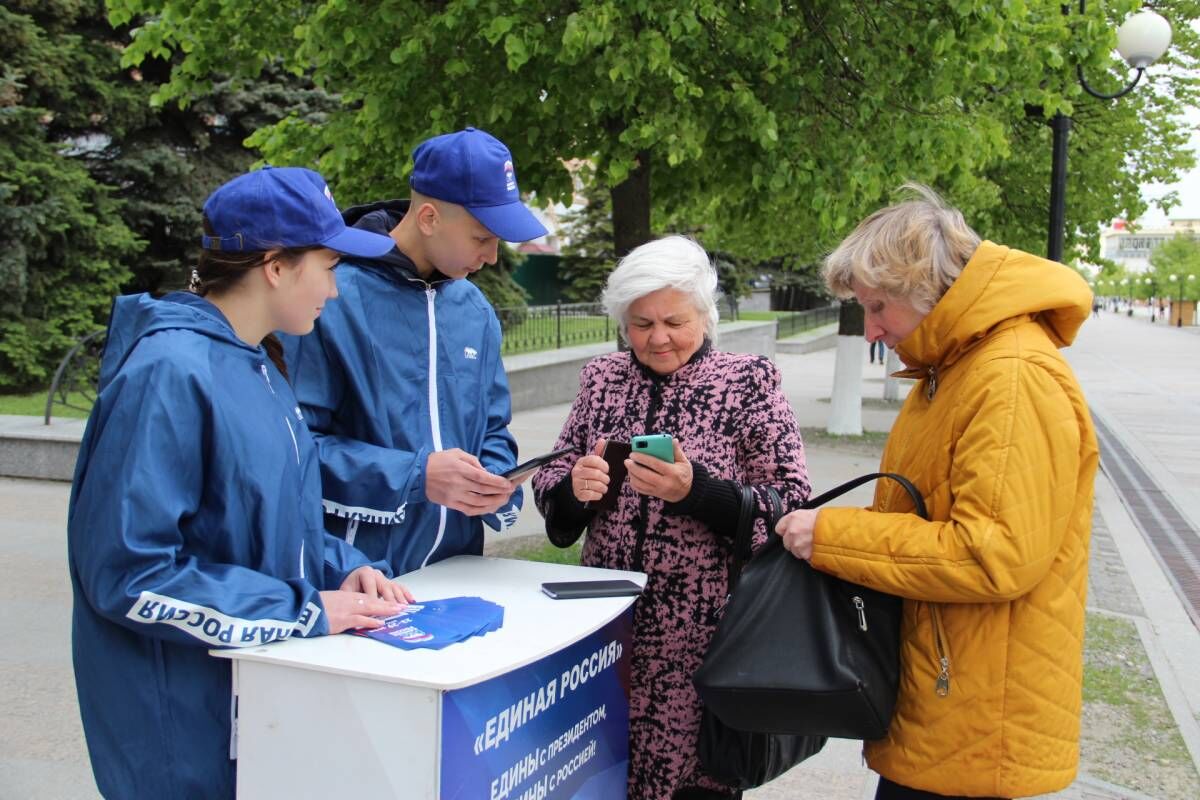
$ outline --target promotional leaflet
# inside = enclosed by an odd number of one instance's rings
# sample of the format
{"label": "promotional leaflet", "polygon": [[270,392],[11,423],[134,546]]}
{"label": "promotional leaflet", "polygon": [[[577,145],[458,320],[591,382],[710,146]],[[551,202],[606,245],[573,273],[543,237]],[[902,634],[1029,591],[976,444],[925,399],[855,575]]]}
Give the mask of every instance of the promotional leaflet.
{"label": "promotional leaflet", "polygon": [[384,627],[351,631],[356,635],[377,640],[402,649],[431,649],[438,650],[471,637],[485,635],[502,627],[504,610],[502,606],[478,597],[452,597],[425,601],[406,606],[402,612],[394,616],[383,619]]}

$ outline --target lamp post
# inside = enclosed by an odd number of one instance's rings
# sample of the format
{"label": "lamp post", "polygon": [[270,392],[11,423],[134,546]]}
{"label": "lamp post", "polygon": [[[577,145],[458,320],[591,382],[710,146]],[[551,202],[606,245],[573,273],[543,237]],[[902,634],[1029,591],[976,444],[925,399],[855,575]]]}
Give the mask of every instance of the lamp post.
{"label": "lamp post", "polygon": [[[1181,327],[1182,321],[1182,313],[1181,308],[1183,288],[1183,282],[1177,274],[1171,274],[1168,279],[1174,284],[1178,283],[1178,304],[1176,305],[1175,314],[1179,324]],[[1168,315],[1168,324],[1170,319]]]}
{"label": "lamp post", "polygon": [[1128,278],[1123,278],[1120,282],[1122,286],[1128,286],[1128,302],[1127,315],[1132,317],[1133,311],[1133,287]]}
{"label": "lamp post", "polygon": [[[1130,17],[1118,29],[1118,51],[1130,66],[1137,71],[1131,82],[1118,92],[1108,94],[1097,91],[1087,83],[1081,65],[1077,65],[1077,79],[1084,90],[1097,99],[1112,100],[1128,94],[1139,82],[1146,68],[1160,58],[1171,44],[1171,25],[1162,17],[1151,11],[1142,11]],[[1061,262],[1065,235],[1065,207],[1068,143],[1072,119],[1059,111],[1049,120],[1053,135],[1048,240],[1047,252],[1050,259]],[[1085,0],[1079,0],[1079,14],[1085,14]],[[1069,6],[1064,4],[1063,13],[1069,12]]]}
{"label": "lamp post", "polygon": [[1156,286],[1153,278],[1149,277],[1145,277],[1144,283],[1147,287],[1148,297],[1147,299],[1148,305],[1151,311],[1151,321],[1152,323],[1156,321],[1156,308],[1154,302],[1154,297],[1156,290]]}
{"label": "lamp post", "polygon": [[[1192,290],[1194,287],[1194,282],[1196,279],[1196,274],[1189,274],[1187,277],[1188,290],[1189,288],[1188,294],[1193,294]],[[1182,318],[1183,310],[1181,301],[1180,308],[1180,320],[1179,324],[1182,328]],[[1195,324],[1195,309],[1196,303],[1193,306],[1193,324]],[[1183,287],[1181,281],[1181,299],[1182,297],[1182,291]]]}
{"label": "lamp post", "polygon": [[1195,279],[1195,274],[1187,275],[1185,280],[1184,276],[1180,276],[1176,274],[1171,274],[1168,279],[1173,283],[1177,283],[1177,290],[1176,323],[1177,327],[1182,327],[1183,323],[1183,309],[1182,305],[1184,298],[1184,291],[1185,283],[1190,286]]}

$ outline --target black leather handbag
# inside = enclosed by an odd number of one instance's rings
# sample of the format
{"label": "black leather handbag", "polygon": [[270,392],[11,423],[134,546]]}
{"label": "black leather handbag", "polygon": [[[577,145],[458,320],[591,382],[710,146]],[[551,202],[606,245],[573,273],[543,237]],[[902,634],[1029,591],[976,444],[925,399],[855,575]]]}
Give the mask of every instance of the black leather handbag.
{"label": "black leather handbag", "polygon": [[[731,574],[731,596],[703,663],[692,679],[706,708],[699,749],[702,765],[716,778],[758,780],[764,743],[782,735],[784,744],[809,738],[810,745],[824,737],[875,739],[885,736],[895,704],[899,672],[899,632],[902,601],[898,598],[819,572],[784,548],[780,538],[775,536],[736,574]],[[921,493],[905,478],[888,472],[859,477],[803,504],[805,508],[815,508],[867,482],[883,477],[897,481],[907,491],[919,516],[928,518]],[[736,572],[750,551],[749,533],[739,528],[731,573]],[[732,746],[728,740],[741,733],[746,746]],[[804,749],[794,745],[788,752],[794,756]],[[743,507],[754,499],[744,491]],[[815,750],[799,756],[793,764],[812,754]],[[746,756],[758,752],[758,761]]]}
{"label": "black leather handbag", "polygon": [[[708,775],[738,789],[749,789],[763,785],[821,750],[826,741],[826,736],[794,735],[739,729],[729,726],[705,704],[702,714],[697,746],[699,761]],[[734,555],[729,572],[729,592],[737,585],[742,563],[751,550],[755,501],[751,488],[742,486],[738,521],[734,539]],[[772,530],[782,513],[780,502],[775,490],[768,487],[767,491],[772,507],[767,529]]]}

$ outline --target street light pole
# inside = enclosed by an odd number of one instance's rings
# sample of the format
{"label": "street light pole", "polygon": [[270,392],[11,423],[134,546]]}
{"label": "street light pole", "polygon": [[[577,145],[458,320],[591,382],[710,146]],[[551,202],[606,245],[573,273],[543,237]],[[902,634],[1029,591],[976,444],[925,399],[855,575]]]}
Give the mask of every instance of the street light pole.
{"label": "street light pole", "polygon": [[[1087,84],[1082,66],[1077,64],[1077,78],[1082,88],[1093,97],[1103,100],[1113,100],[1128,94],[1139,82],[1147,67],[1159,59],[1169,47],[1171,39],[1171,27],[1165,19],[1151,11],[1144,11],[1130,17],[1118,29],[1118,50],[1127,63],[1137,71],[1132,81],[1121,90],[1110,94],[1099,92]],[[1053,137],[1047,254],[1050,259],[1061,262],[1065,237],[1065,209],[1068,145],[1072,119],[1057,111],[1050,121]],[[1079,14],[1085,14],[1085,0],[1079,0]],[[1063,4],[1063,14],[1068,13],[1070,6]]]}
{"label": "street light pole", "polygon": [[1068,150],[1068,141],[1072,122],[1071,118],[1057,111],[1050,122],[1053,134],[1051,181],[1049,216],[1049,236],[1047,252],[1050,259],[1061,262],[1065,235],[1065,202]]}

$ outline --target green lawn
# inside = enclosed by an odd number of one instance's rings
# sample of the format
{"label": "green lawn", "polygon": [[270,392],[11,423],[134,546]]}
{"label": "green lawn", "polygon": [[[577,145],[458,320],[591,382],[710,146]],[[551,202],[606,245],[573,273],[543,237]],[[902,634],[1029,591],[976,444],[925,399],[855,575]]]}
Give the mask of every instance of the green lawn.
{"label": "green lawn", "polygon": [[1122,618],[1092,612],[1087,614],[1083,681],[1082,766],[1085,771],[1105,780],[1166,800],[1200,797],[1200,781],[1178,728],[1167,705],[1134,623]]}
{"label": "green lawn", "polygon": [[538,544],[520,548],[511,554],[511,558],[540,562],[579,566],[582,546],[582,538],[569,548],[560,548],[554,545],[547,540],[540,540]]}
{"label": "green lawn", "polygon": [[739,319],[745,321],[767,321],[776,319],[798,312],[782,311],[739,311]]}
{"label": "green lawn", "polygon": [[[21,395],[0,395],[0,415],[10,415],[43,416],[45,412],[46,390],[34,393]],[[86,418],[90,412],[67,407],[56,403],[52,410],[52,417],[63,417]],[[71,393],[70,402],[78,406],[90,407],[91,402],[78,393]]]}
{"label": "green lawn", "polygon": [[[790,316],[805,313],[794,311],[741,311],[738,318],[743,321],[762,321],[781,320]],[[779,336],[780,339],[789,339],[807,332],[816,328],[836,322],[836,316],[818,321],[810,320],[813,324],[809,324],[797,330]]]}

